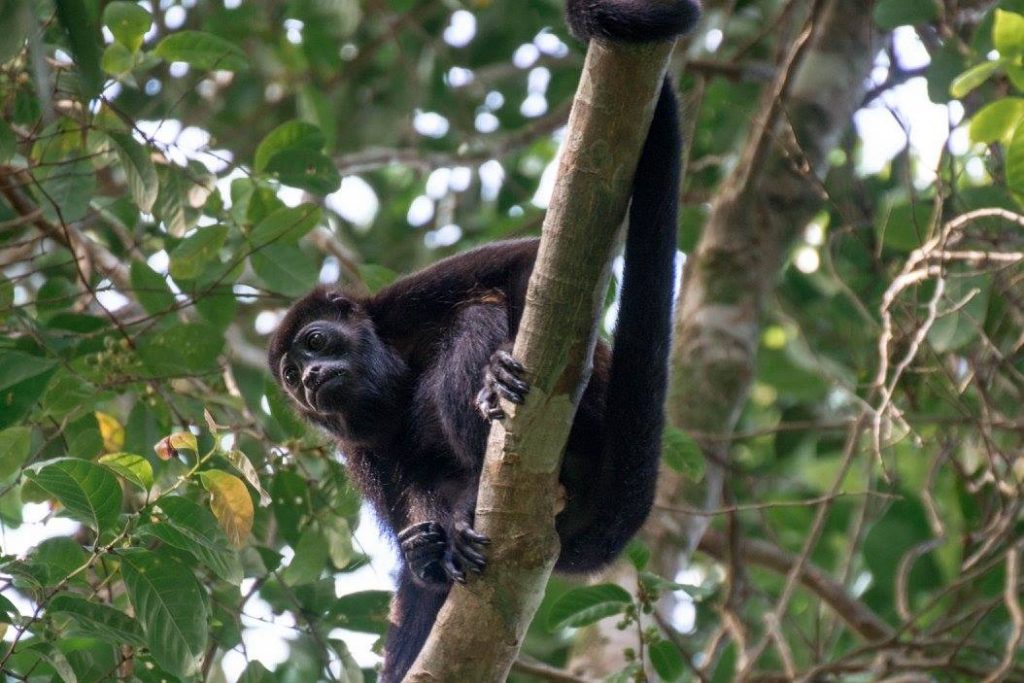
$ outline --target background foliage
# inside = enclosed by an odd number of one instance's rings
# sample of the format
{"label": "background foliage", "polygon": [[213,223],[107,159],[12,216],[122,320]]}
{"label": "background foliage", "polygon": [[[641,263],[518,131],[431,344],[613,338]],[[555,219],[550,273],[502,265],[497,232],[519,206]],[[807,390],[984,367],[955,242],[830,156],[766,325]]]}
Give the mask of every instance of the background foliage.
{"label": "background foliage", "polygon": [[[321,0],[159,3],[7,0],[0,4],[0,516],[4,534],[38,527],[39,510],[80,524],[0,559],[0,668],[15,680],[224,680],[226,652],[244,654],[244,681],[368,680],[337,629],[381,634],[389,596],[346,583],[369,560],[352,540],[361,505],[329,443],[296,419],[262,367],[266,336],[287,303],[321,279],[368,292],[415,268],[477,243],[538,232],[544,203],[542,175],[554,157],[583,54],[562,26],[561,1]],[[1021,588],[1024,366],[1024,2],[877,1],[873,9],[882,40],[868,108],[900,107],[899,87],[924,84],[932,102],[949,105],[951,142],[934,165],[907,146],[877,169],[860,164],[878,131],[849,132],[832,152],[819,214],[794,246],[766,314],[756,379],[731,450],[725,509],[706,511],[734,544],[753,538],[814,565],[882,626],[872,648],[809,588],[748,553],[724,563],[699,552],[684,577],[647,572],[651,547],[634,544],[630,590],[608,584],[582,589],[554,579],[525,651],[556,666],[566,662],[575,628],[612,616],[632,640],[613,679],[732,680],[745,668],[746,638],[770,637],[773,645],[748,674],[752,680],[790,680],[798,673],[864,681],[909,672],[926,680],[1023,679]],[[700,84],[702,97],[687,107],[693,131],[679,248],[692,250],[707,214],[804,3],[751,0],[707,3],[702,27],[680,49],[675,73],[685,92]],[[246,611],[258,603],[291,631],[285,660],[269,672],[242,636],[261,625]],[[694,441],[672,430],[666,436],[666,464],[699,483],[705,470]],[[907,68],[899,44],[927,55]],[[514,675],[551,676],[531,663]],[[793,597],[775,614],[776,598],[787,591]]]}

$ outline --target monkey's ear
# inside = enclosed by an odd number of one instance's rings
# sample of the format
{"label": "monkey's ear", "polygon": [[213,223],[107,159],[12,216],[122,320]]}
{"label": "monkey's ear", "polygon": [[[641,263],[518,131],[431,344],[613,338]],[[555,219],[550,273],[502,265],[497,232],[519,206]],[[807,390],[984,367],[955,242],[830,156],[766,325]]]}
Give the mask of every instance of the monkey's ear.
{"label": "monkey's ear", "polygon": [[345,315],[351,312],[355,307],[355,302],[344,293],[337,290],[331,290],[326,292],[326,302],[334,313]]}

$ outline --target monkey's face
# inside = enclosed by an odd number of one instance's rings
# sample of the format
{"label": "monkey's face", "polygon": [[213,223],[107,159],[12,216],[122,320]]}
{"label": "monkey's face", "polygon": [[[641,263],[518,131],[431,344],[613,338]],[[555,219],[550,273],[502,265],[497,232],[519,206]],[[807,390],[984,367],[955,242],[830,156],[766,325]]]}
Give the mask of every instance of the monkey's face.
{"label": "monkey's face", "polygon": [[359,355],[368,322],[354,301],[336,291],[318,288],[296,303],[282,321],[270,345],[269,358],[270,369],[275,378],[297,405],[300,411],[314,417],[343,412],[355,395],[355,385],[360,366]]}
{"label": "monkey's face", "polygon": [[358,332],[351,324],[330,320],[321,319],[310,322],[299,329],[288,349],[279,360],[276,374],[281,384],[302,410],[322,415],[335,413],[343,411],[348,401],[353,398],[358,369]]}

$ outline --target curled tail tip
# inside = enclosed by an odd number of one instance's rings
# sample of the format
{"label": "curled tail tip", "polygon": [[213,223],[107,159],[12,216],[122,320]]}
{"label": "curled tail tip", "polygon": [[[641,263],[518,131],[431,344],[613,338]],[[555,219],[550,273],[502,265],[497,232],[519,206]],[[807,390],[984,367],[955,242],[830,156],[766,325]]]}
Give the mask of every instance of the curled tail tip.
{"label": "curled tail tip", "polygon": [[701,0],[567,0],[567,21],[571,30],[576,37],[584,41],[592,37],[597,37],[626,42],[643,42],[672,39],[691,30],[698,21],[701,11]]}

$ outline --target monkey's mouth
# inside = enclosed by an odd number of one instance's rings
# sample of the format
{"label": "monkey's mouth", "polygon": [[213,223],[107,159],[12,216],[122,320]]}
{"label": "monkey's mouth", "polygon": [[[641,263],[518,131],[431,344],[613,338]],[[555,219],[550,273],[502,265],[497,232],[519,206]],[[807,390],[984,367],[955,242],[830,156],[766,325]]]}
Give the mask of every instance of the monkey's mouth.
{"label": "monkey's mouth", "polygon": [[311,390],[307,392],[308,401],[311,407],[318,412],[323,413],[331,412],[340,398],[343,389],[346,383],[346,374],[344,370],[339,369],[334,371]]}

